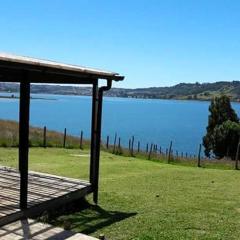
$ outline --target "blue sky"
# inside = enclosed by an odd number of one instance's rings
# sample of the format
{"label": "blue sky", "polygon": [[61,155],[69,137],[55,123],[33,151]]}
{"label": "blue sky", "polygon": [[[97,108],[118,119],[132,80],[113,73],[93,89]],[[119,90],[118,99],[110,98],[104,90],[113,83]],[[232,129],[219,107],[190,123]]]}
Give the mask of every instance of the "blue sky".
{"label": "blue sky", "polygon": [[115,84],[116,87],[127,87],[131,88],[157,86],[168,86],[183,82],[211,82],[225,80],[240,80],[240,1],[216,0],[164,0],[61,0],[23,0],[21,1],[2,1],[0,11],[0,51],[61,61],[116,71],[126,76],[126,80],[122,83]]}

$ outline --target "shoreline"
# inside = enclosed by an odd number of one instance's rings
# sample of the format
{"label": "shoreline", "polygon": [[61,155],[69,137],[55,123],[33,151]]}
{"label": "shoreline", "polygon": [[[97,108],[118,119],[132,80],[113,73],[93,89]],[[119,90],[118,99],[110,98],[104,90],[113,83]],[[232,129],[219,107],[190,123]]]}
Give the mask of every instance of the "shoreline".
{"label": "shoreline", "polygon": [[[19,96],[6,96],[0,95],[0,99],[19,99]],[[30,99],[37,100],[55,100],[55,101],[58,99],[49,98],[45,98],[41,97],[43,98],[39,97],[30,97]]]}
{"label": "shoreline", "polygon": [[[177,101],[202,102],[211,102],[212,98],[206,99],[197,99],[179,98],[147,98],[133,97],[115,96],[110,96],[106,95],[103,97],[108,98],[118,98],[140,100],[172,100]],[[33,93],[31,94],[38,95],[43,95],[41,94],[48,95],[65,96],[69,96],[86,97],[91,97],[91,95],[84,95],[72,94],[68,94],[46,93]],[[15,94],[19,94],[18,92],[8,93],[10,92],[6,92],[2,91],[4,92],[0,92],[0,99],[19,99],[19,97],[17,96],[11,97],[13,96],[5,96],[1,95],[1,93],[6,94],[11,94],[11,95]],[[31,97],[31,99],[36,100],[57,100],[57,98],[53,98],[37,97]],[[231,102],[236,103],[240,103],[240,101],[236,100],[231,100]]]}

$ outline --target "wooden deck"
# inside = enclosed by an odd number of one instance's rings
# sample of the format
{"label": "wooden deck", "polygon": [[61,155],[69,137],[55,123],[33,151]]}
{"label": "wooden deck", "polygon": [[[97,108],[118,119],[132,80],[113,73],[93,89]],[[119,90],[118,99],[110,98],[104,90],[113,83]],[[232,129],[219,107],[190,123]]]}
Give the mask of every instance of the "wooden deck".
{"label": "wooden deck", "polygon": [[22,212],[19,208],[19,195],[20,179],[19,172],[14,169],[0,166],[0,226],[1,226],[19,219],[23,217],[31,217],[48,209],[59,206],[66,203],[80,198],[92,192],[91,184],[86,181],[79,180],[62,177],[34,172],[29,172],[28,199],[28,208]]}

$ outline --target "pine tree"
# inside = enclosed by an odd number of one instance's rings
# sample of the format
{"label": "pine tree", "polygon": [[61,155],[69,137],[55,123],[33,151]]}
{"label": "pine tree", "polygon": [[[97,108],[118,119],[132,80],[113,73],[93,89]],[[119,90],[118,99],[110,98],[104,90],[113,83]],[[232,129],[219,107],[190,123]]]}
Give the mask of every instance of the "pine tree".
{"label": "pine tree", "polygon": [[[229,123],[231,122],[239,124],[239,120],[237,115],[231,105],[229,97],[228,97],[224,95],[219,97],[215,97],[211,102],[209,109],[210,114],[208,120],[207,132],[205,136],[203,138],[203,144],[205,148],[205,155],[210,158],[211,150],[215,155],[217,157],[222,157],[227,155],[230,147],[230,142],[225,141],[226,139],[224,141],[225,143],[224,148],[216,138],[219,137],[216,133],[216,129],[220,127],[224,122],[229,121],[228,124],[225,124],[224,127],[225,130],[220,133],[224,132],[229,134],[225,134],[225,138],[230,138],[232,137],[228,135],[232,135],[234,130],[229,131],[225,129],[233,126]],[[236,129],[236,125],[235,127],[232,129]],[[218,149],[217,151],[215,150]]]}

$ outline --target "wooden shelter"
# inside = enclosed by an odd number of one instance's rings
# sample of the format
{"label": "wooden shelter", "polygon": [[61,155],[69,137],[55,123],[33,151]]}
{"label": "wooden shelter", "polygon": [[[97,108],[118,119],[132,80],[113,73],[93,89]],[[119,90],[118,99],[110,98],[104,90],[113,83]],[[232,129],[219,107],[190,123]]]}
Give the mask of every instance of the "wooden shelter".
{"label": "wooden shelter", "polygon": [[[0,168],[0,188],[4,188],[4,191],[0,189],[0,223],[5,224],[25,215],[31,216],[31,212],[36,212],[41,211],[59,203],[68,201],[72,198],[82,197],[89,193],[93,193],[94,203],[98,202],[99,161],[100,153],[101,125],[103,92],[109,90],[112,85],[112,81],[120,81],[125,78],[116,73],[78,66],[26,57],[0,53],[0,82],[20,82],[20,88],[19,128],[19,171],[5,168]],[[92,112],[91,135],[90,172],[90,177],[89,182],[77,181],[70,179],[65,179],[52,176],[34,173],[29,172],[28,165],[29,141],[29,120],[30,98],[30,83],[38,83],[77,84],[92,84]],[[55,189],[63,192],[60,194],[51,195],[51,186]],[[106,80],[106,86],[99,87],[99,79]],[[10,214],[7,210],[1,215],[1,209],[11,209]],[[13,191],[15,195],[8,196],[9,191]],[[36,196],[41,197],[41,201],[36,201]],[[31,191],[29,191],[29,180],[31,180]],[[37,193],[40,185],[42,193]],[[16,195],[19,190],[19,198],[17,199]],[[46,198],[50,194],[52,198]],[[15,202],[19,199],[19,205]],[[31,194],[35,197],[30,199]],[[67,191],[63,186],[67,187]],[[8,215],[8,219],[4,218]]]}

